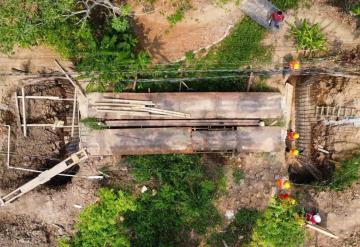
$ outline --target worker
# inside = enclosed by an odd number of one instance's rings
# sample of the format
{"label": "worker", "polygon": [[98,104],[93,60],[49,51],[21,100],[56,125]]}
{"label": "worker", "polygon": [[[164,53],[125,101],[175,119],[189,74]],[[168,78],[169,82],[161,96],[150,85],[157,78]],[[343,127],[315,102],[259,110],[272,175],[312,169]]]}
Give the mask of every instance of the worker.
{"label": "worker", "polygon": [[291,148],[289,151],[290,158],[291,157],[297,157],[300,153],[300,151],[294,148]]}
{"label": "worker", "polygon": [[299,139],[300,136],[298,135],[300,134],[292,130],[289,130],[287,136],[287,137],[290,141],[294,141],[298,139]]}
{"label": "worker", "polygon": [[286,177],[280,177],[282,178],[277,177],[276,179],[276,183],[278,190],[289,190],[291,187],[291,185],[289,181]]}
{"label": "worker", "polygon": [[289,62],[289,66],[292,72],[296,71],[300,69],[300,62],[297,60],[294,59]]}
{"label": "worker", "polygon": [[284,19],[285,18],[283,12],[281,11],[274,11],[271,15],[269,23],[269,27],[273,26],[272,25],[273,22],[274,24],[274,26],[278,29],[280,28],[280,24]]}
{"label": "worker", "polygon": [[294,59],[290,60],[290,61],[285,63],[284,65],[283,72],[283,77],[289,76],[293,74],[299,70],[300,70],[300,62],[298,60]]}
{"label": "worker", "polygon": [[317,213],[313,211],[314,212],[308,212],[305,214],[305,218],[308,223],[314,224],[317,225],[315,224],[320,224],[321,222],[321,216]]}

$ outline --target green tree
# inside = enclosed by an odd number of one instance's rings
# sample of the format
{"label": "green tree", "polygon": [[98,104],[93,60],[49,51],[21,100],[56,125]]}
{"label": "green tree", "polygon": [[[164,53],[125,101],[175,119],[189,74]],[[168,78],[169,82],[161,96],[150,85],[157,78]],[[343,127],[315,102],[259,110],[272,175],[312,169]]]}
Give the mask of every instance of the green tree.
{"label": "green tree", "polygon": [[70,241],[62,240],[60,242],[60,246],[66,247],[67,246],[71,247],[92,246],[126,247],[130,246],[130,241],[128,235],[128,231],[121,222],[124,213],[130,211],[135,211],[136,207],[134,202],[134,198],[126,195],[122,191],[115,192],[114,190],[102,188],[99,192],[100,199],[99,202],[87,207],[81,212],[78,223],[75,225],[76,235]]}
{"label": "green tree", "polygon": [[65,13],[66,9],[72,9],[74,6],[74,0],[60,0],[56,1],[46,0],[13,0],[11,1],[0,1],[0,50],[7,53],[12,51],[15,45],[19,45],[25,47],[36,45],[42,42],[46,39],[46,34],[51,30],[55,32],[57,31],[53,27],[59,27],[59,23],[63,23],[61,16]]}

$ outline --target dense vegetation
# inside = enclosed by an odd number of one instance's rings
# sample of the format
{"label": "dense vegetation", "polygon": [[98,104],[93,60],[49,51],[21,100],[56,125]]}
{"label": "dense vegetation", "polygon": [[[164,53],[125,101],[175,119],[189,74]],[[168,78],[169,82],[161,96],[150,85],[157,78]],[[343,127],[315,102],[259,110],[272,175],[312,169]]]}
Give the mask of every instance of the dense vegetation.
{"label": "dense vegetation", "polygon": [[[210,172],[201,163],[200,157],[195,155],[154,155],[152,156],[139,156],[127,158],[133,174],[139,186],[147,185],[148,190],[135,196],[137,191],[133,191],[134,196],[127,195],[120,191],[105,189],[100,190],[100,202],[90,206],[83,211],[76,226],[77,234],[69,241],[62,241],[63,246],[130,246],[158,246],[165,246],[194,245],[199,240],[190,238],[190,232],[203,235],[208,228],[220,223],[220,217],[212,202],[221,186],[222,171],[220,165]],[[95,245],[86,245],[92,241]]]}
{"label": "dense vegetation", "polygon": [[305,238],[304,217],[302,216],[303,212],[296,212],[295,203],[294,199],[285,200],[273,199],[266,210],[259,216],[253,229],[252,242],[250,245],[256,247],[260,246],[263,247],[294,247],[302,245]]}
{"label": "dense vegetation", "polygon": [[[130,9],[127,5],[113,6],[95,5],[89,7],[74,0],[61,0],[57,1],[43,0],[29,1],[15,0],[13,1],[1,1],[0,6],[0,51],[10,53],[16,45],[26,47],[41,44],[45,44],[54,48],[64,56],[73,60],[79,70],[83,72],[85,77],[91,78],[92,82],[89,87],[90,90],[103,90],[111,84],[124,78],[132,78],[136,76],[134,71],[139,68],[143,68],[149,62],[147,57],[143,52],[135,53],[136,40],[129,30],[128,17]],[[97,1],[88,1],[92,4]]]}
{"label": "dense vegetation", "polygon": [[75,226],[76,234],[71,241],[66,239],[62,239],[59,244],[62,247],[98,246],[106,246],[121,247],[130,246],[129,231],[121,222],[123,219],[124,212],[134,211],[136,208],[134,197],[125,195],[122,191],[116,192],[114,190],[102,188],[99,192],[100,199],[98,203],[86,207],[81,213],[78,222]]}
{"label": "dense vegetation", "polygon": [[340,191],[345,189],[349,187],[355,182],[359,180],[360,176],[360,153],[355,154],[351,159],[343,161],[340,166],[336,169],[334,175],[333,173],[332,179],[330,183],[330,188],[336,191]]}

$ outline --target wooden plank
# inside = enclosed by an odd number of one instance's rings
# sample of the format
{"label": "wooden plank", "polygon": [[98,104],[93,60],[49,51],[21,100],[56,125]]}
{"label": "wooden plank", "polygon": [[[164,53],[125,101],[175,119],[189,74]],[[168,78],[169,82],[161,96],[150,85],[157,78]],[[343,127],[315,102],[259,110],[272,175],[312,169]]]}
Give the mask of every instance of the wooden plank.
{"label": "wooden plank", "polygon": [[2,202],[0,206],[3,206],[14,201],[21,196],[29,192],[34,189],[40,185],[50,181],[50,179],[82,161],[87,160],[88,156],[85,150],[80,150],[80,151],[72,155],[66,159],[56,165],[50,169],[45,171],[41,173],[35,178],[26,183],[12,192],[0,198]]}
{"label": "wooden plank", "polygon": [[22,94],[22,105],[23,121],[23,132],[25,137],[27,137],[26,121],[26,116],[25,101],[25,92],[24,87],[21,88]]}
{"label": "wooden plank", "polygon": [[140,108],[125,107],[115,108],[97,107],[96,110],[99,111],[103,111],[114,112],[118,111],[120,112],[125,111],[132,112],[130,111],[139,112],[146,112],[155,114],[172,116],[177,117],[182,117],[187,118],[185,117],[190,117],[190,115],[185,113],[176,112],[170,111],[154,108],[144,107],[145,108],[138,107]]}
{"label": "wooden plank", "polygon": [[179,119],[175,120],[169,119],[161,120],[113,120],[105,121],[105,124],[110,127],[167,127],[179,127],[177,126],[186,127],[212,126],[259,126],[259,120],[229,120],[225,119],[219,120],[207,120]]}
{"label": "wooden plank", "polygon": [[77,99],[77,90],[75,87],[74,94],[73,109],[72,116],[71,133],[71,137],[75,136],[74,135],[75,118],[76,113]]}
{"label": "wooden plank", "polygon": [[69,76],[69,75],[58,61],[55,58],[55,62],[56,64],[59,68],[64,74],[66,77],[71,83],[75,88],[79,90],[80,94],[86,98],[86,96],[85,92],[81,86],[82,85],[80,85]]}
{"label": "wooden plank", "polygon": [[94,102],[97,103],[123,103],[132,104],[149,105],[155,105],[152,101],[142,100],[135,100],[125,99],[107,98],[102,98],[101,100]]}
{"label": "wooden plank", "polygon": [[118,107],[132,107],[143,108],[147,106],[143,104],[135,104],[119,103],[115,103],[107,102],[109,103],[102,102],[100,103],[96,103],[92,106],[101,106]]}

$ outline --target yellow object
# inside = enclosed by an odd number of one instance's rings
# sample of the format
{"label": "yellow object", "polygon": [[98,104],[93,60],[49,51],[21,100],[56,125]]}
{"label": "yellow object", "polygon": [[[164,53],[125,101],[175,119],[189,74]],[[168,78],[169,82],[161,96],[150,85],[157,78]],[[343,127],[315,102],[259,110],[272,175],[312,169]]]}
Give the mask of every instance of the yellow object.
{"label": "yellow object", "polygon": [[300,62],[296,60],[294,60],[290,62],[290,68],[293,70],[299,70],[300,68]]}
{"label": "yellow object", "polygon": [[294,157],[298,156],[299,155],[299,151],[297,149],[294,149],[290,150],[290,155]]}
{"label": "yellow object", "polygon": [[293,139],[299,139],[299,137],[300,137],[298,133],[295,133],[293,137],[295,138]]}
{"label": "yellow object", "polygon": [[289,181],[286,181],[285,183],[284,181],[283,188],[288,190],[289,189],[291,188],[291,185]]}

